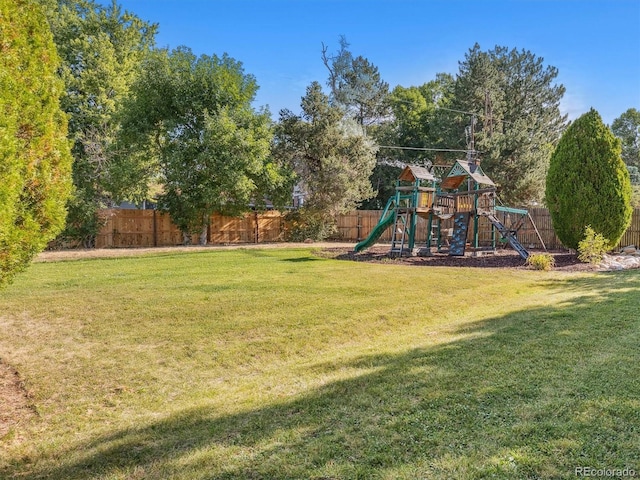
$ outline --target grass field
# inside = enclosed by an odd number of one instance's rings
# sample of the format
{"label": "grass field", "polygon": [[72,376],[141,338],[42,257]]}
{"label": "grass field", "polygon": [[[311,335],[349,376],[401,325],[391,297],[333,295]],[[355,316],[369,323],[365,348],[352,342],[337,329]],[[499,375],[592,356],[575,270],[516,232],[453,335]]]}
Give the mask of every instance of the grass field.
{"label": "grass field", "polygon": [[600,274],[424,267],[339,261],[317,257],[308,249],[242,249],[35,264],[0,296],[0,359],[20,372],[36,413],[0,439],[0,478],[108,479],[384,479],[576,478],[575,467],[633,469],[640,474],[640,271]]}

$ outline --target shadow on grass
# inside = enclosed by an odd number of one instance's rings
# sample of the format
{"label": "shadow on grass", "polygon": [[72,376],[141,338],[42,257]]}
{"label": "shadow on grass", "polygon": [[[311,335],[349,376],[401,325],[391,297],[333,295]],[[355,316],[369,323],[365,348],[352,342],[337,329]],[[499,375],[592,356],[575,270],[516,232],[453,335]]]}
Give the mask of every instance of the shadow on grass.
{"label": "shadow on grass", "polygon": [[637,317],[640,300],[640,277],[636,272],[586,278],[548,281],[549,294],[558,289],[573,289],[585,294],[561,307],[524,310],[473,324],[459,332],[460,339],[444,345],[410,350],[397,355],[368,355],[342,363],[319,363],[310,367],[315,375],[343,369],[359,372],[357,377],[330,383],[290,400],[234,415],[220,416],[210,408],[195,409],[136,428],[114,432],[87,443],[70,446],[56,461],[45,459],[29,478],[195,478],[236,479],[325,478],[575,478],[575,467],[640,468],[640,454],[636,444],[640,419],[640,386],[638,375],[640,328]]}
{"label": "shadow on grass", "polygon": [[296,263],[307,262],[311,262],[320,260],[319,258],[311,257],[296,257],[292,258],[285,258],[280,260],[282,261]]}

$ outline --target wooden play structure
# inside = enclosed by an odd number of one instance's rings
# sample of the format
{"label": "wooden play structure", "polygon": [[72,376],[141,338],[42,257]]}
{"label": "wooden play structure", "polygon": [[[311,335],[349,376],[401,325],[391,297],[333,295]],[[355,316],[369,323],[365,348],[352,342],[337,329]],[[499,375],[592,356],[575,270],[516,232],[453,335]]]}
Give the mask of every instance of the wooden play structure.
{"label": "wooden play structure", "polygon": [[[507,243],[525,259],[530,255],[517,239],[517,232],[528,218],[533,222],[527,210],[497,205],[496,186],[485,173],[476,159],[456,160],[446,175],[439,179],[425,167],[410,165],[406,166],[397,180],[395,194],[388,201],[379,222],[366,239],[354,246],[356,253],[372,246],[386,229],[393,226],[391,248],[391,255],[431,255],[434,249],[442,253],[447,246],[449,255],[463,256],[468,247],[475,253],[485,250],[495,251],[497,242]],[[481,247],[478,239],[479,221],[484,216],[492,225],[490,246]],[[416,239],[417,221],[420,216],[428,222],[427,237],[422,243]],[[451,218],[454,226],[443,229],[444,221],[451,223]],[[506,218],[516,218],[507,224]],[[470,227],[473,233],[468,241]]]}

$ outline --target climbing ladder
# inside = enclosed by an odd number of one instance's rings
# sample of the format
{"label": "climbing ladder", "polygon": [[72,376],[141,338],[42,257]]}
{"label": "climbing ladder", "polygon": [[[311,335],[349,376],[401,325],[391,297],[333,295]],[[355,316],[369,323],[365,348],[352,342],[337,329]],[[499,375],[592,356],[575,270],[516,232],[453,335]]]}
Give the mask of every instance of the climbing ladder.
{"label": "climbing ladder", "polygon": [[454,256],[464,256],[465,252],[467,235],[470,218],[470,212],[459,212],[454,215],[454,224],[449,252],[449,255]]}
{"label": "climbing ladder", "polygon": [[521,245],[512,231],[505,227],[499,219],[495,215],[491,214],[487,214],[486,216],[493,225],[497,228],[500,233],[508,242],[519,254],[522,258],[526,260],[529,256],[528,251]]}
{"label": "climbing ladder", "polygon": [[396,209],[394,226],[392,234],[391,254],[400,256],[404,253],[405,244],[407,241],[407,236],[411,214],[410,210],[407,208],[398,208]]}

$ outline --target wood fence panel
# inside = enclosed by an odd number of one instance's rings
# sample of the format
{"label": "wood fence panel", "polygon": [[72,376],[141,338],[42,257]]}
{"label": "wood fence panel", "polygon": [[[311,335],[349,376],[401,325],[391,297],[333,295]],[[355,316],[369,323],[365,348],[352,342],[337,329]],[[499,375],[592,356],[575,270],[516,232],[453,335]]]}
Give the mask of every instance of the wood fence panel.
{"label": "wood fence panel", "polygon": [[[529,212],[547,249],[559,249],[563,247],[554,230],[552,224],[550,212],[545,208],[531,208]],[[532,229],[530,242],[539,246],[539,241],[536,241],[535,236],[535,230]]]}
{"label": "wood fence panel", "polygon": [[378,222],[382,212],[378,210],[357,210],[338,216],[336,220],[338,232],[336,240],[355,242],[359,241],[366,237]]}
{"label": "wood fence panel", "polygon": [[109,209],[110,210],[102,210],[100,214],[103,220],[103,225],[99,232],[96,236],[95,245],[96,248],[110,248],[113,244],[113,227],[114,221],[113,217],[115,216],[114,211]]}
{"label": "wood fence panel", "polygon": [[623,247],[631,245],[638,247],[640,247],[640,208],[636,208],[632,215],[632,219],[631,224],[619,242],[618,247]]}
{"label": "wood fence panel", "polygon": [[174,246],[183,244],[184,240],[182,232],[172,222],[169,214],[155,211],[155,220],[156,224],[155,228],[156,236],[155,246]]}
{"label": "wood fence panel", "polygon": [[255,220],[254,214],[248,214],[242,217],[229,217],[218,214],[213,214],[210,220],[210,235],[209,239],[211,243],[216,244],[243,243],[255,243],[256,239]]}
{"label": "wood fence panel", "polygon": [[361,215],[361,211],[354,211],[337,216],[336,220],[338,232],[336,240],[354,241],[351,239],[357,239],[359,235]]}
{"label": "wood fence panel", "polygon": [[105,244],[112,247],[137,247],[153,245],[153,211],[149,210],[114,210],[103,212],[106,219],[106,225],[101,230],[101,234],[96,239],[96,245]]}
{"label": "wood fence panel", "polygon": [[283,241],[284,225],[284,219],[283,214],[277,211],[267,211],[257,215],[258,229],[258,243]]}
{"label": "wood fence panel", "polygon": [[[368,210],[366,211],[362,210],[360,216],[360,227],[358,233],[359,238],[353,239],[356,241],[362,240],[366,238],[379,222],[383,212],[378,210]],[[389,242],[392,240],[392,227],[385,230],[378,241]]]}

